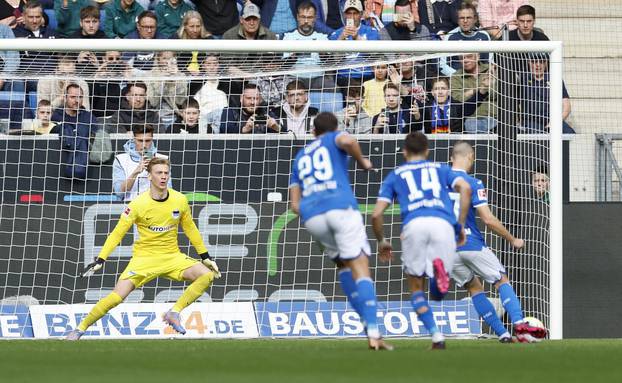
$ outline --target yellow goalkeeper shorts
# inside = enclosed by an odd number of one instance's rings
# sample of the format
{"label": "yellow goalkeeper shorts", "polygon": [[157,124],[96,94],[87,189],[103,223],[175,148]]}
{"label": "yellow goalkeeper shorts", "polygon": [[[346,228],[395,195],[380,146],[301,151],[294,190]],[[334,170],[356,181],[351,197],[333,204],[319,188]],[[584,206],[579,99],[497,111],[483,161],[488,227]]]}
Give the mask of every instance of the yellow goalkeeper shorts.
{"label": "yellow goalkeeper shorts", "polygon": [[182,253],[174,253],[174,254],[147,256],[132,257],[129,263],[121,275],[120,279],[125,280],[130,280],[137,288],[142,286],[155,278],[162,277],[176,281],[183,281],[183,272],[189,268],[200,262],[200,261],[189,257]]}

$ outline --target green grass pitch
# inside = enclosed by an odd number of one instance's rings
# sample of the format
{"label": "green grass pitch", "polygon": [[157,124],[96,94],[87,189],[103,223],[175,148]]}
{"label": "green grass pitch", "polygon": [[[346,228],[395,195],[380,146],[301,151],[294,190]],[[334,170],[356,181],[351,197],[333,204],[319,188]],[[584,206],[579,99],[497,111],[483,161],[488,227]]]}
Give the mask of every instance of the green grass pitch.
{"label": "green grass pitch", "polygon": [[351,340],[318,339],[312,340],[87,340],[73,343],[56,340],[42,341],[0,341],[0,382],[68,383],[69,382],[144,383],[227,382],[271,383],[290,382],[294,383],[373,382],[429,382],[433,383],[496,382],[576,382],[589,383],[622,381],[622,340],[580,340],[546,341],[539,344],[501,344],[494,340],[449,340],[446,351],[429,351],[430,340],[392,340],[397,349],[392,352],[374,352],[366,350],[366,341],[362,339]]}

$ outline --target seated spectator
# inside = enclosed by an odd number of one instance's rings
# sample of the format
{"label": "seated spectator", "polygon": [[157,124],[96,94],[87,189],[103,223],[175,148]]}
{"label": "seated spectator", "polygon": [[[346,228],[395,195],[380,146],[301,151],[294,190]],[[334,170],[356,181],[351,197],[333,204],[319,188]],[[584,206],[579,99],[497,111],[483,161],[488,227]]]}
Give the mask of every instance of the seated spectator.
{"label": "seated spectator", "polygon": [[536,198],[541,201],[546,203],[550,203],[549,190],[549,178],[547,169],[544,166],[533,171],[531,175],[531,179],[533,192]]}
{"label": "seated spectator", "polygon": [[100,29],[100,11],[98,7],[90,5],[90,6],[85,7],[80,10],[80,29],[70,36],[71,38],[84,39],[102,39],[107,37],[105,33]]}
{"label": "seated spectator", "polygon": [[[157,20],[155,14],[151,11],[142,11],[138,17],[136,23],[137,30],[134,31],[128,34],[125,38],[132,39],[164,39],[164,36],[157,34]],[[135,76],[142,76],[153,69],[155,58],[155,52],[151,51],[132,51],[132,52],[123,52],[123,59],[133,68]]]}
{"label": "seated spectator", "polygon": [[276,34],[261,24],[261,17],[259,7],[253,3],[247,2],[244,7],[242,14],[239,20],[239,24],[226,31],[223,35],[223,39],[238,40],[273,40],[277,39]]}
{"label": "seated spectator", "polygon": [[[132,32],[136,32],[136,26],[138,17],[144,10],[144,8],[134,0],[111,0],[105,7],[106,14],[104,26],[105,34],[110,38],[123,38]],[[149,28],[153,27],[152,33],[155,34],[158,26],[149,24]]]}
{"label": "seated spectator", "polygon": [[[334,31],[329,37],[330,40],[379,40],[378,30],[361,23],[363,8],[359,0],[346,0],[343,6],[343,17],[345,21],[345,26]],[[373,75],[372,70],[368,67],[360,67],[351,69],[342,69],[337,71],[337,83],[341,86],[350,86],[352,79],[361,82]],[[362,61],[364,54],[358,53],[352,53],[346,55],[343,60],[343,64],[355,64]]]}
{"label": "seated spectator", "polygon": [[[197,40],[204,39],[213,39],[212,35],[205,29],[201,16],[198,12],[192,10],[185,13],[181,26],[173,37],[180,39],[193,39]],[[178,58],[178,62],[180,70],[185,73],[196,75],[200,73],[200,64],[198,59],[199,51],[194,51],[192,52],[180,52]]]}
{"label": "seated spectator", "polygon": [[[520,116],[520,130],[525,133],[531,133],[536,134],[549,132],[550,98],[550,80],[548,70],[548,60],[538,57],[532,57],[529,61],[530,73],[523,75],[520,90],[519,100]],[[569,96],[564,83],[562,91],[562,105],[563,133],[571,134],[575,132],[566,121],[571,112],[571,106]]]}
{"label": "seated spectator", "polygon": [[122,59],[122,54],[118,51],[107,51],[102,58],[101,63],[98,69],[95,73],[94,79],[88,81],[90,92],[92,95],[92,111],[95,116],[100,117],[111,117],[120,107],[122,84],[122,79],[131,77],[130,68]]}
{"label": "seated spectator", "polygon": [[202,71],[202,75],[207,77],[200,88],[193,96],[198,103],[200,112],[200,120],[201,128],[207,132],[220,133],[220,119],[223,109],[228,106],[228,99],[227,95],[221,88],[219,78],[219,58],[218,54],[208,53],[200,57]]}
{"label": "seated spectator", "polygon": [[478,105],[481,101],[479,92],[477,92],[469,99],[463,103],[453,100],[450,95],[449,86],[449,80],[443,76],[432,80],[432,100],[425,105],[423,115],[425,133],[440,134],[455,132],[461,133],[463,129],[463,116],[473,114]]}
{"label": "seated spectator", "polygon": [[338,128],[343,131],[346,131],[353,134],[366,134],[372,132],[372,121],[370,116],[366,114],[362,108],[361,87],[352,87],[348,89],[345,101],[345,108],[335,113],[339,123]]}
{"label": "seated spectator", "polygon": [[400,106],[402,105],[399,86],[392,83],[386,83],[384,89],[384,99],[387,106],[372,118],[373,134],[383,134],[408,133],[420,130],[422,129],[421,122],[421,114],[420,109],[415,103],[410,109],[404,109]]}
{"label": "seated spectator", "polygon": [[507,0],[503,1],[493,0],[478,0],[477,7],[481,27],[486,28],[490,36],[494,39],[501,39],[503,36],[502,30],[506,27],[511,31],[515,30],[517,25],[516,26],[515,14],[520,6],[528,4],[528,0]]}
{"label": "seated spectator", "polygon": [[120,110],[113,114],[105,123],[105,130],[110,133],[124,133],[129,131],[134,124],[148,124],[153,126],[156,133],[165,133],[165,127],[161,125],[158,111],[150,109],[147,100],[147,85],[143,82],[137,82],[129,83],[122,91],[122,99],[120,105]]}
{"label": "seated spectator", "polygon": [[62,154],[61,159],[62,167],[64,175],[72,178],[83,179],[87,177],[88,156],[91,136],[100,128],[93,115],[88,111],[83,108],[83,103],[84,95],[79,84],[71,83],[66,86],[64,94],[64,101],[62,106],[53,112],[51,119],[58,123],[51,131],[51,133],[58,133],[61,141]]}
{"label": "seated spectator", "polygon": [[82,92],[81,107],[88,111],[90,110],[89,91],[88,84],[83,80],[77,78],[76,69],[76,57],[72,54],[64,54],[58,60],[57,67],[53,75],[44,77],[39,80],[37,87],[37,99],[50,101],[52,108],[56,109],[61,107],[65,100],[65,90],[69,84],[73,84],[79,86]]}
{"label": "seated spectator", "polygon": [[413,99],[423,104],[426,99],[426,90],[430,86],[426,83],[438,76],[436,66],[427,61],[421,62],[415,62],[410,54],[400,54],[398,57],[399,62],[395,65],[388,66],[388,76],[392,83],[400,85],[400,93],[402,97],[402,108],[409,109]]}
{"label": "seated spectator", "polygon": [[516,13],[516,20],[517,28],[509,33],[509,40],[514,41],[547,41],[550,39],[542,32],[535,29],[536,13],[535,8],[529,5],[524,5],[519,7]]}
{"label": "seated spectator", "polygon": [[418,12],[421,24],[427,27],[430,32],[440,37],[458,26],[457,11],[458,6],[461,4],[462,0],[444,0],[430,1],[425,0],[421,1],[418,1]]}
{"label": "seated spectator", "polygon": [[161,0],[156,6],[154,10],[158,21],[158,33],[164,36],[171,36],[176,33],[182,23],[182,19],[186,13],[193,10],[191,6],[183,0]]}
{"label": "seated spectator", "polygon": [[173,124],[181,113],[178,107],[187,97],[188,86],[186,80],[179,78],[184,76],[179,71],[175,52],[167,51],[156,52],[155,64],[153,70],[147,75],[151,78],[147,83],[147,96],[148,104],[159,111],[161,123],[167,127]]}
{"label": "seated spectator", "polygon": [[296,0],[249,0],[260,8],[261,19],[264,25],[276,34],[282,34],[296,29],[296,12],[297,14]]}
{"label": "seated spectator", "polygon": [[[51,120],[58,124],[49,132],[62,135],[66,133],[65,128],[70,127],[74,132],[78,126],[83,127],[89,131],[97,130],[98,126],[94,117],[91,113],[84,108],[84,96],[81,86],[75,83],[68,83],[64,90],[62,95],[63,101],[61,105],[52,112]],[[44,102],[42,100],[38,102]]]}
{"label": "seated spectator", "polygon": [[435,38],[430,33],[427,27],[418,23],[418,17],[411,12],[411,0],[396,0],[394,7],[394,21],[386,25],[380,30],[379,34],[380,40],[426,40]]}
{"label": "seated spectator", "polygon": [[[490,41],[490,36],[484,31],[478,31],[476,28],[478,17],[475,6],[468,2],[464,2],[458,9],[458,18],[459,26],[451,31],[443,37],[444,40],[451,41]],[[442,74],[448,77],[452,75],[461,68],[461,62],[460,57],[452,56],[444,56],[439,59],[440,70]],[[481,53],[480,58],[483,62],[488,62],[489,58],[488,53]]]}
{"label": "seated spectator", "polygon": [[191,0],[195,6],[197,11],[201,14],[204,24],[204,26],[209,33],[220,38],[228,30],[238,24],[239,15],[237,5],[235,1],[211,0]]}
{"label": "seated spectator", "polygon": [[22,132],[32,132],[35,134],[43,135],[50,134],[57,124],[51,121],[52,112],[51,103],[47,100],[42,100],[38,102],[36,113],[36,119],[28,121],[24,120],[22,127]]}
{"label": "seated spectator", "polygon": [[274,117],[269,114],[266,106],[262,104],[262,97],[256,84],[245,83],[240,99],[240,107],[228,107],[223,110],[221,119],[220,132],[225,133],[249,134],[254,133],[276,133],[280,132],[280,127]]}
{"label": "seated spectator", "polygon": [[363,109],[368,115],[373,116],[379,113],[386,105],[384,99],[384,87],[387,82],[388,66],[385,64],[379,64],[374,67],[374,78],[363,83]]}
{"label": "seated spectator", "polygon": [[480,102],[475,110],[471,113],[463,113],[464,119],[463,125],[465,133],[488,133],[496,127],[496,99],[494,95],[491,69],[489,64],[481,63],[478,52],[462,55],[462,68],[453,75],[450,80],[451,94],[452,99],[458,102],[467,102],[477,96]]}
{"label": "seated spectator", "polygon": [[315,26],[315,28],[319,33],[323,33],[328,35],[332,34],[336,30],[341,28],[344,26],[342,18],[341,5],[342,1],[334,1],[312,0],[316,7],[317,15]]}
{"label": "seated spectator", "polygon": [[286,87],[286,99],[280,107],[276,108],[273,112],[279,123],[282,132],[292,132],[296,136],[300,135],[311,134],[313,129],[313,119],[319,112],[317,108],[310,106],[308,95],[308,90],[305,84],[299,80],[295,80],[288,83]]}
{"label": "seated spectator", "polygon": [[[0,90],[5,91],[23,91],[24,85],[22,81],[18,80],[5,80],[18,70],[20,63],[20,55],[18,51],[6,50],[8,51],[0,51]],[[3,24],[0,24],[0,39],[10,39],[15,38],[12,29]]]}
{"label": "seated spectator", "polygon": [[189,98],[182,103],[181,108],[181,122],[177,122],[168,128],[167,133],[195,134],[202,133],[214,133],[211,129],[211,125],[206,125],[207,129],[206,131],[202,131],[200,124],[200,114],[199,103],[193,98]]}
{"label": "seated spectator", "polygon": [[52,28],[44,26],[45,22],[42,4],[35,0],[32,0],[25,4],[23,11],[23,24],[17,24],[13,31],[16,38],[54,38],[55,32]]}
{"label": "seated spectator", "polygon": [[56,37],[68,38],[81,29],[80,24],[80,10],[92,4],[92,0],[54,0],[54,8],[57,24]]}
{"label": "seated spectator", "polygon": [[[149,162],[153,157],[162,158],[168,157],[159,153],[153,139],[154,131],[153,126],[146,124],[134,124],[131,129],[133,137],[124,144],[124,152],[116,155],[113,164],[113,189],[114,193],[125,201],[131,201],[142,193],[149,190],[150,183],[146,169]],[[169,177],[169,187],[173,186]]]}
{"label": "seated spectator", "polygon": [[[319,53],[316,52],[312,53],[284,53],[283,58],[293,63],[293,70],[305,69],[305,72],[298,75],[298,79],[304,80],[308,85],[311,90],[322,90],[328,88],[334,88],[334,78],[324,73],[321,69],[321,57]],[[312,2],[305,0],[298,5],[296,18],[298,27],[294,30],[283,35],[283,40],[309,40],[320,41],[328,39],[327,35],[314,30],[316,18],[316,7]],[[307,71],[312,68],[317,68],[319,71],[311,72]]]}

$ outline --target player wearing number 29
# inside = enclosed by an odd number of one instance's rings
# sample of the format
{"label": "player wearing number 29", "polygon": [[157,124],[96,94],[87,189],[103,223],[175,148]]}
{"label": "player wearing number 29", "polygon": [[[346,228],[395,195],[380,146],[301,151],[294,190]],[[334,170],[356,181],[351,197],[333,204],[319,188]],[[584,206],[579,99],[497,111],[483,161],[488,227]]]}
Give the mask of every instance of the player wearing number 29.
{"label": "player wearing number 29", "polygon": [[[158,277],[163,277],[177,281],[192,281],[170,311],[164,314],[163,320],[177,332],[184,334],[185,330],[181,324],[179,313],[202,295],[220,274],[218,267],[209,255],[198,230],[193,220],[188,202],[184,195],[168,187],[170,165],[168,159],[154,158],[149,162],[147,169],[150,186],[150,190],[141,194],[129,204],[121,216],[117,225],[106,241],[97,259],[86,268],[81,276],[88,276],[102,268],[105,261],[134,223],[138,227],[139,238],[134,244],[132,258],[110,294],[99,301],[77,327],[66,336],[67,340],[78,340],[86,332],[87,328],[124,300],[133,290]],[[184,255],[180,250],[178,244],[178,227],[179,223],[203,261],[202,262]]]}
{"label": "player wearing number 29", "polygon": [[377,322],[377,302],[374,284],[370,275],[368,258],[371,251],[361,215],[349,181],[348,172],[348,155],[352,156],[363,170],[372,170],[372,163],[363,156],[357,140],[346,132],[337,131],[338,121],[334,114],[325,112],[317,115],[314,121],[314,133],[316,139],[298,152],[294,161],[289,187],[290,193],[291,209],[300,216],[306,228],[325,248],[325,252],[336,264],[339,269],[339,280],[346,295],[363,322],[367,332],[369,347],[375,350],[391,350],[392,346],[382,341]]}
{"label": "player wearing number 29", "polygon": [[[500,341],[504,343],[512,343],[511,336],[497,315],[493,306],[487,298],[479,277],[483,278],[487,282],[494,285],[498,291],[503,305],[513,323],[516,336],[519,341],[531,343],[538,341],[547,334],[541,329],[530,326],[525,322],[520,303],[508,279],[505,269],[492,251],[486,245],[483,236],[476,223],[476,213],[488,228],[505,239],[517,250],[521,249],[524,245],[524,241],[519,238],[515,238],[494,215],[488,206],[486,190],[482,181],[467,174],[472,168],[475,158],[474,150],[469,143],[463,141],[455,144],[451,156],[452,166],[455,171],[462,173],[462,177],[472,186],[472,197],[470,201],[466,224],[466,243],[457,249],[458,253],[452,275],[458,285],[463,286],[468,290],[475,308],[478,313],[499,337]],[[458,196],[455,196],[456,206],[456,215],[458,212]]]}
{"label": "player wearing number 29", "polygon": [[[455,260],[456,236],[459,236],[459,244],[463,243],[465,234],[463,229],[472,189],[462,176],[452,171],[449,166],[428,161],[428,140],[422,132],[414,132],[407,136],[404,143],[403,152],[406,162],[398,167],[386,177],[381,187],[372,218],[374,233],[378,241],[378,251],[382,260],[389,261],[392,257],[392,245],[384,238],[383,221],[384,212],[395,198],[399,202],[402,221],[402,263],[412,293],[411,302],[418,317],[432,336],[432,349],[445,349],[444,337],[437,326],[423,290],[425,274],[431,278],[430,289],[437,296],[442,296],[447,293],[449,286],[449,277]],[[453,205],[449,194],[452,189],[460,194],[463,207],[457,222],[453,210]]]}

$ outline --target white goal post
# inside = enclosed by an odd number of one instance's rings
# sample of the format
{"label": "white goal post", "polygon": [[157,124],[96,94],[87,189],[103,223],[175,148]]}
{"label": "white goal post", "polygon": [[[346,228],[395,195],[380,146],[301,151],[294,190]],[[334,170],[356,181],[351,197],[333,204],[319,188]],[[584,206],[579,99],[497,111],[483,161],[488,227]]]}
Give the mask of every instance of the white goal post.
{"label": "white goal post", "polygon": [[563,259],[562,236],[562,191],[563,187],[562,164],[562,78],[563,64],[562,43],[557,41],[518,42],[510,41],[478,41],[474,42],[454,41],[297,41],[241,41],[219,40],[139,40],[117,39],[104,40],[44,39],[1,39],[0,50],[19,51],[46,51],[67,52],[92,51],[198,51],[226,53],[267,52],[323,52],[346,53],[353,52],[386,54],[395,53],[424,54],[460,54],[473,52],[510,53],[545,53],[550,55],[550,107],[549,162],[550,184],[549,239],[550,262],[548,296],[550,307],[549,326],[551,339],[563,339]]}

